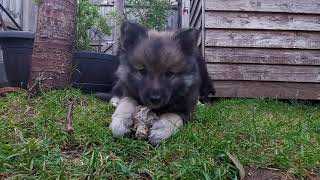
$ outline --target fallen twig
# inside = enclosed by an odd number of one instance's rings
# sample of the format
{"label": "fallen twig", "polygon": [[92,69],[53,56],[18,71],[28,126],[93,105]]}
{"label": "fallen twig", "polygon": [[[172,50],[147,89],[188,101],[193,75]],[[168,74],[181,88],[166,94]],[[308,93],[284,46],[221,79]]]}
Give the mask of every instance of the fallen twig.
{"label": "fallen twig", "polygon": [[70,134],[72,134],[74,131],[74,129],[72,125],[72,115],[73,109],[75,102],[76,101],[72,100],[70,102],[69,100],[68,110],[66,118],[65,127],[65,131]]}
{"label": "fallen twig", "polygon": [[43,79],[44,75],[45,74],[42,74],[38,77],[37,78],[32,86],[28,89],[28,93],[32,95],[33,96],[37,94],[40,88],[40,81]]}
{"label": "fallen twig", "polygon": [[236,167],[239,171],[240,179],[243,180],[245,177],[245,171],[242,165],[238,159],[235,155],[232,155],[228,152],[226,153],[233,163],[234,163]]}

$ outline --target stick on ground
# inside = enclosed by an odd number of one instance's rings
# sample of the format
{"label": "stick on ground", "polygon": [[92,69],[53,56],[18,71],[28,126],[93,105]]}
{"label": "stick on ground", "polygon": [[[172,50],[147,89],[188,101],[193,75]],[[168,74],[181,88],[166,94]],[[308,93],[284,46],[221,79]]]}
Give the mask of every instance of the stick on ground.
{"label": "stick on ground", "polygon": [[75,102],[76,101],[72,100],[70,102],[69,100],[68,109],[68,110],[66,118],[65,127],[65,131],[70,134],[71,134],[75,131],[74,130],[72,123],[73,110]]}
{"label": "stick on ground", "polygon": [[40,81],[43,79],[44,75],[45,74],[41,74],[31,86],[28,90],[28,92],[31,96],[35,96],[40,90]]}

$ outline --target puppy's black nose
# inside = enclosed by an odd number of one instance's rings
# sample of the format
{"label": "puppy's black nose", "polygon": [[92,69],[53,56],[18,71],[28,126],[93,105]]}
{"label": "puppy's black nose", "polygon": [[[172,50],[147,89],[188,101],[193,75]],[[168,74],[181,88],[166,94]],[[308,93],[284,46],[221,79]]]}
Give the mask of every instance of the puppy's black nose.
{"label": "puppy's black nose", "polygon": [[159,104],[161,102],[161,98],[160,94],[152,94],[152,96],[151,94],[149,98],[151,103],[154,104]]}

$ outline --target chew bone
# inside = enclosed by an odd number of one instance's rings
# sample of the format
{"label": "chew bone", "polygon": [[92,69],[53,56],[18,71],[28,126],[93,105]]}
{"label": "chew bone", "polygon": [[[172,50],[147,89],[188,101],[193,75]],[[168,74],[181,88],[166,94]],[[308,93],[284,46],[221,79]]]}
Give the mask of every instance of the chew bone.
{"label": "chew bone", "polygon": [[150,108],[140,105],[136,107],[136,110],[134,114],[133,115],[134,129],[135,133],[135,137],[139,138],[140,139],[146,139],[148,136],[149,128],[151,128],[151,127],[156,120],[157,122],[158,118],[157,116]]}

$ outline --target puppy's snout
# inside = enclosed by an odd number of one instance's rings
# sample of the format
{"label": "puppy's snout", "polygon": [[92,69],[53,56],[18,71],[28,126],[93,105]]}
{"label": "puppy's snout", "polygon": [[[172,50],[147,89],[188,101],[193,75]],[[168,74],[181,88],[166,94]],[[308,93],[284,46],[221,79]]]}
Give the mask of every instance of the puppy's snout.
{"label": "puppy's snout", "polygon": [[152,93],[149,97],[150,102],[153,104],[158,105],[156,104],[160,104],[161,100],[161,96],[160,93]]}

